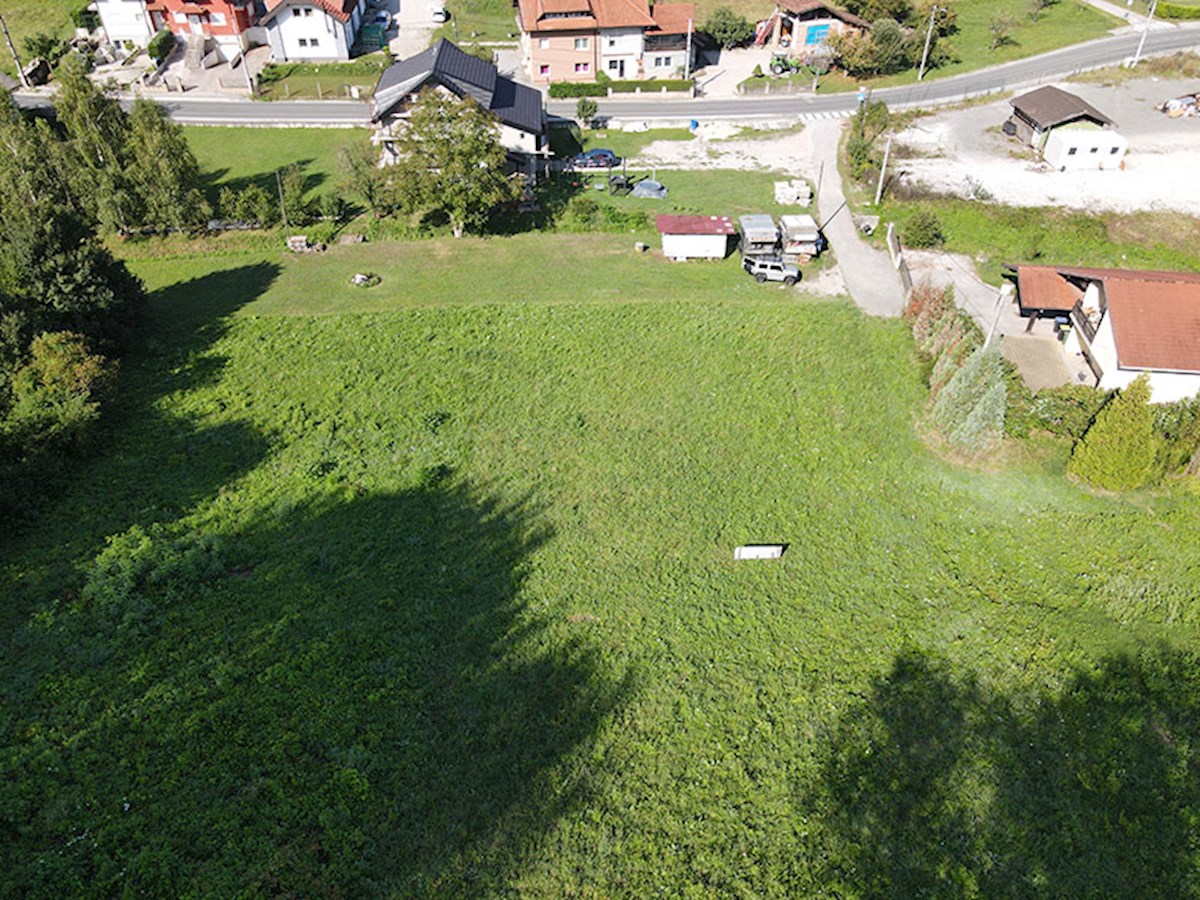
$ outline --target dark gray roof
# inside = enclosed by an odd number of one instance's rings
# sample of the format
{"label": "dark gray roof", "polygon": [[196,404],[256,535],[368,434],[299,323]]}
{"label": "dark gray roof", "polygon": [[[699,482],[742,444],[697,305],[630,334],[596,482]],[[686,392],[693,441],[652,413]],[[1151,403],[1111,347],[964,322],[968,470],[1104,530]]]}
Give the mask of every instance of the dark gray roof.
{"label": "dark gray roof", "polygon": [[382,118],[412,92],[437,83],[459,96],[470,96],[483,108],[491,112],[503,123],[527,132],[540,134],[543,130],[542,94],[538,91],[500,75],[493,65],[464,52],[448,40],[442,39],[432,47],[414,56],[396,62],[382,73],[374,94],[375,120]]}
{"label": "dark gray roof", "polygon": [[1075,95],[1052,86],[1045,86],[1015,98],[1010,101],[1014,109],[1043,129],[1054,127],[1079,118],[1091,119],[1102,125],[1114,125],[1113,121],[1081,98]]}

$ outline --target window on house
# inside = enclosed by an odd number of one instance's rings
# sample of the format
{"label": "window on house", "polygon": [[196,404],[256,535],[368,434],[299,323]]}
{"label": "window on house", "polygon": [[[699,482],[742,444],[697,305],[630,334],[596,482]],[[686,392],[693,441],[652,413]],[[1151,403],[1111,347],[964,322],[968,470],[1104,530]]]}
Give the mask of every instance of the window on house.
{"label": "window on house", "polygon": [[609,37],[608,40],[608,47],[613,48],[617,46],[617,39]]}
{"label": "window on house", "polygon": [[1114,155],[1118,153],[1120,148],[1116,147],[1112,147],[1110,151],[1110,155]]}
{"label": "window on house", "polygon": [[317,38],[311,38],[310,41],[310,46],[312,47],[316,47],[320,44]]}
{"label": "window on house", "polygon": [[574,69],[576,73],[587,73],[589,70],[589,63],[575,63]]}
{"label": "window on house", "polygon": [[209,14],[211,24],[215,26],[226,26],[226,18],[224,14],[214,12]]}
{"label": "window on house", "polygon": [[539,66],[539,74],[542,76],[549,76],[550,72],[550,66],[545,64]]}
{"label": "window on house", "polygon": [[1095,147],[1092,147],[1089,152],[1092,154],[1098,153],[1099,148]]}
{"label": "window on house", "polygon": [[608,69],[612,71],[617,71],[619,68],[619,61],[615,60],[610,60],[608,63]]}
{"label": "window on house", "polygon": [[581,50],[587,50],[589,47],[589,39],[585,37],[586,38],[574,38],[574,49],[578,51]]}
{"label": "window on house", "polygon": [[300,47],[308,47],[308,40],[305,38],[301,38],[297,41]]}
{"label": "window on house", "polygon": [[312,8],[305,7],[303,10],[303,14],[306,18],[312,16],[313,12]]}
{"label": "window on house", "polygon": [[671,57],[668,56],[654,57],[654,66],[658,68],[663,68],[671,66]]}
{"label": "window on house", "polygon": [[550,39],[546,38],[539,38],[538,43],[539,49],[549,49],[550,45]]}
{"label": "window on house", "polygon": [[1072,147],[1068,149],[1068,155],[1071,156],[1076,155],[1077,152],[1077,148],[1073,147]]}

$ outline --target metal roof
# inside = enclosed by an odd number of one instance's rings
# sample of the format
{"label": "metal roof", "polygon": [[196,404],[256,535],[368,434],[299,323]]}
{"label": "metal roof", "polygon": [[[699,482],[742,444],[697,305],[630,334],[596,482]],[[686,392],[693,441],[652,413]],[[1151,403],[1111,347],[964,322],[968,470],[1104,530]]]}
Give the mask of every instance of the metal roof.
{"label": "metal roof", "polygon": [[1009,100],[1014,109],[1033,122],[1042,130],[1053,127],[1078,118],[1089,118],[1101,124],[1112,126],[1114,122],[1082,98],[1053,86],[1045,86]]}
{"label": "metal roof", "polygon": [[688,216],[656,215],[656,228],[660,234],[689,235],[732,235],[736,233],[736,229],[731,219],[727,216]]}

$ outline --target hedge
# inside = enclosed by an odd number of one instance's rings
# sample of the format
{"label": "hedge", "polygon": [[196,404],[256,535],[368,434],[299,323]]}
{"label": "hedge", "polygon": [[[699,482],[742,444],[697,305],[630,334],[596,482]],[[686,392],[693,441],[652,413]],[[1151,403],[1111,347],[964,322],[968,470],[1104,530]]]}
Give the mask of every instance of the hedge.
{"label": "hedge", "polygon": [[1160,2],[1156,8],[1158,15],[1163,18],[1174,19],[1200,19],[1200,6],[1188,6],[1167,2]]}
{"label": "hedge", "polygon": [[675,79],[652,80],[612,81],[605,83],[581,82],[554,82],[549,87],[549,97],[559,99],[566,98],[599,97],[607,96],[610,90],[614,93],[634,93],[640,90],[645,92],[676,91],[691,91],[694,85],[693,80]]}

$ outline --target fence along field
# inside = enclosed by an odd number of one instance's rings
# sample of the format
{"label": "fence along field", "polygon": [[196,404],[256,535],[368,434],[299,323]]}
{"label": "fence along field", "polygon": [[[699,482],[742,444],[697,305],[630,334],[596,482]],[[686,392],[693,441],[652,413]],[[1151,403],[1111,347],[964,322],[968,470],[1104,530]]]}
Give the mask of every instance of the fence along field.
{"label": "fence along field", "polygon": [[[768,289],[723,300],[718,287],[681,300],[654,300],[581,278],[577,303],[499,301],[471,307],[398,297],[386,313],[304,315],[322,299],[296,286],[285,316],[247,305],[286,284],[288,261],[236,256],[159,261],[145,348],[128,360],[106,451],[79,469],[26,533],[0,550],[9,649],[0,660],[4,715],[0,889],[7,894],[78,891],[598,895],[896,893],[1187,893],[1196,885],[1187,827],[1197,814],[1196,761],[1196,496],[1180,490],[1128,499],[1087,495],[1039,465],[992,473],[957,469],[926,453],[912,429],[926,396],[906,325],[863,318],[848,302],[822,302]],[[732,561],[735,544],[787,541],[784,559],[766,564]]]}

